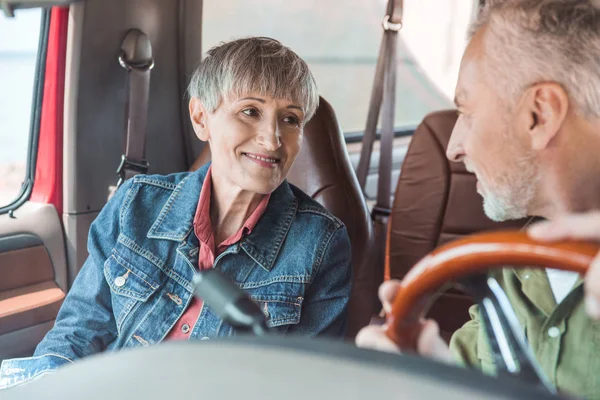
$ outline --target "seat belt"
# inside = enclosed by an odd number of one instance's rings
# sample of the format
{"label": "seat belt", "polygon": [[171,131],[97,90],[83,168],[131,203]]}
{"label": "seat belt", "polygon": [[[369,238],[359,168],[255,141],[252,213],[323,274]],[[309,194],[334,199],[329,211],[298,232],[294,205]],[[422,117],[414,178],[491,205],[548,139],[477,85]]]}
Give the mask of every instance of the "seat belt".
{"label": "seat belt", "polygon": [[[374,225],[374,271],[373,276],[377,279],[374,283],[373,293],[377,293],[377,286],[383,281],[387,235],[387,224],[391,209],[390,201],[392,160],[394,133],[397,64],[397,53],[398,33],[402,27],[403,0],[388,0],[386,12],[383,22],[383,35],[378,58],[361,152],[357,173],[358,180],[362,190],[366,195],[366,185],[373,148],[377,133],[377,124],[381,113],[380,155],[378,173],[378,188],[376,202],[371,215]],[[375,303],[380,304],[375,297]]]}
{"label": "seat belt", "polygon": [[372,152],[377,133],[377,125],[381,111],[382,124],[380,144],[380,155],[377,199],[374,214],[382,212],[389,214],[390,204],[392,151],[394,132],[396,82],[397,62],[397,42],[398,32],[402,27],[402,20],[403,0],[388,0],[387,11],[383,21],[383,35],[371,94],[370,103],[357,173],[358,181],[364,193],[369,170]]}
{"label": "seat belt", "polygon": [[118,59],[121,66],[128,71],[126,104],[125,109],[125,147],[120,164],[117,169],[118,181],[116,185],[109,188],[109,199],[120,186],[127,180],[138,174],[147,173],[149,165],[145,158],[147,115],[151,70],[154,65],[151,43],[148,37],[141,31],[137,29],[132,29],[127,34],[121,46],[121,52]]}

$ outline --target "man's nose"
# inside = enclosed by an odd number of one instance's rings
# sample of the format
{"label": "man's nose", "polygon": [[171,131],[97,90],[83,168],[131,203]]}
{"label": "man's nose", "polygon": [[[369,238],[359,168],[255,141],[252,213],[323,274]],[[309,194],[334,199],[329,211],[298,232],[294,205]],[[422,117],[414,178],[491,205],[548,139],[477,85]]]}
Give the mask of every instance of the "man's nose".
{"label": "man's nose", "polygon": [[463,143],[463,136],[461,131],[455,127],[451,135],[446,151],[446,155],[447,159],[453,162],[460,162],[465,158],[465,153]]}

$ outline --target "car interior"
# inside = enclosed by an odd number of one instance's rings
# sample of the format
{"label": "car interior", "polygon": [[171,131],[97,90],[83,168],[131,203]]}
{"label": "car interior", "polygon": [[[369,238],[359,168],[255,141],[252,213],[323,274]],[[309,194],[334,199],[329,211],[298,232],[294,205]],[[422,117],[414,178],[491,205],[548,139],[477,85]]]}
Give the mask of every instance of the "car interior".
{"label": "car interior", "polygon": [[[0,359],[29,355],[51,326],[64,296],[87,257],[86,240],[90,225],[106,202],[110,186],[114,186],[125,140],[127,84],[127,72],[118,61],[123,39],[130,29],[140,29],[150,40],[154,67],[151,71],[147,109],[146,156],[150,166],[148,173],[164,174],[190,170],[209,158],[209,152],[195,136],[188,118],[186,89],[189,77],[204,52],[202,21],[210,12],[222,22],[228,16],[221,11],[240,2],[218,5],[194,0],[176,1],[93,1],[51,2],[38,11],[41,22],[34,93],[38,107],[32,118],[28,170],[19,194],[1,209],[0,221],[2,281],[0,295]],[[358,185],[354,171],[358,163],[361,139],[355,132],[343,133],[333,109],[323,97],[317,114],[306,127],[304,148],[288,179],[324,205],[347,225],[353,247],[354,285],[348,334],[351,338],[377,311],[376,289],[383,278],[382,273],[374,273],[369,261],[373,233],[367,203],[372,203],[377,179],[377,148],[374,152],[365,192]],[[396,133],[392,179],[397,179],[409,136],[415,128],[400,126]],[[11,6],[33,7],[45,5],[38,2],[11,2]],[[15,9],[15,21],[19,19],[19,14],[33,10]],[[375,39],[380,30],[367,25]],[[222,40],[232,37],[234,32],[218,37]],[[325,7],[335,8],[333,2]],[[369,96],[362,96],[363,104]]]}
{"label": "car interior", "polygon": [[[187,81],[208,47],[233,37],[253,35],[272,36],[306,56],[322,92],[316,114],[305,127],[303,147],[287,179],[325,207],[346,225],[352,246],[353,286],[349,308],[347,340],[351,342],[357,333],[381,312],[376,290],[385,279],[401,279],[423,257],[441,245],[477,232],[506,228],[521,229],[528,221],[494,222],[485,216],[474,176],[460,163],[450,163],[444,154],[457,117],[451,101],[418,62],[403,38],[398,44],[396,123],[392,132],[390,209],[385,211],[388,231],[383,243],[385,263],[373,262],[377,247],[372,214],[376,202],[382,134],[377,136],[364,187],[357,177],[365,123],[386,2],[346,1],[348,10],[339,14],[340,2],[309,0],[296,3],[289,11],[276,1],[128,0],[0,1],[5,17],[0,22],[0,41],[19,42],[19,36],[2,36],[10,20],[27,19],[35,23],[36,37],[35,68],[31,67],[31,108],[28,121],[27,148],[17,192],[0,198],[0,359],[29,356],[54,322],[59,309],[87,255],[87,234],[119,177],[116,172],[122,160],[126,138],[130,72],[119,63],[124,39],[133,28],[142,32],[150,42],[153,67],[148,71],[149,87],[144,137],[148,174],[165,174],[195,170],[210,160],[210,149],[196,138],[188,115]],[[428,314],[439,322],[445,340],[469,319],[468,308],[474,302],[456,287],[444,290]],[[447,17],[448,33],[463,32],[482,1],[452,0],[447,7],[463,10]],[[418,1],[406,1],[406,26],[411,15],[422,15],[414,24],[422,24],[433,12]],[[16,133],[0,126],[0,143]],[[0,43],[0,63],[6,58]],[[435,54],[430,57],[434,62],[443,55]],[[239,28],[243,20],[249,28]]]}
{"label": "car interior", "polygon": [[[191,0],[179,1],[98,1],[90,0],[44,10],[41,32],[46,48],[45,65],[38,65],[38,83],[44,82],[37,148],[38,155],[33,176],[32,193],[11,207],[5,207],[0,218],[2,283],[0,289],[0,359],[31,354],[35,346],[51,326],[64,296],[87,256],[86,241],[90,225],[106,202],[109,188],[118,179],[115,173],[123,148],[127,72],[116,62],[125,33],[134,28],[145,32],[151,44],[154,66],[151,70],[146,139],[146,157],[150,166],[149,173],[165,174],[198,168],[210,159],[210,150],[195,138],[187,113],[186,81],[202,56],[202,30],[203,8],[219,6]],[[438,245],[457,236],[495,227],[481,212],[481,200],[474,190],[474,181],[461,165],[449,165],[443,151],[453,127],[452,111],[429,115],[416,130],[404,127],[397,129],[393,152],[392,189],[396,188],[389,233],[390,277],[399,278],[421,257]],[[308,193],[346,224],[352,244],[354,275],[348,334],[352,338],[378,311],[377,288],[383,280],[382,266],[375,266],[370,262],[373,230],[368,207],[372,207],[377,179],[377,147],[374,152],[364,193],[356,178],[360,144],[353,136],[345,137],[332,106],[322,96],[316,116],[306,125],[304,147],[289,176],[289,181]],[[439,302],[453,312],[440,311],[449,320],[441,324],[448,333],[464,323],[466,300],[458,293],[449,293],[447,297],[458,303]],[[51,189],[41,188],[37,178],[42,170],[49,175]]]}

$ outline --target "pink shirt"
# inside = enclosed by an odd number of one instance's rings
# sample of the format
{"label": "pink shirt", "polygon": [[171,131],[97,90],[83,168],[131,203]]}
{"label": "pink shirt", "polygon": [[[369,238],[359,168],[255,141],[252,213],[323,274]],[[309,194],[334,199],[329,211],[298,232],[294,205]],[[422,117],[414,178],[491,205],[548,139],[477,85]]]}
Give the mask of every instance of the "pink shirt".
{"label": "pink shirt", "polygon": [[[271,194],[266,195],[246,221],[242,227],[233,235],[222,242],[215,249],[215,240],[211,226],[210,211],[210,204],[212,188],[211,170],[210,166],[202,187],[198,204],[193,223],[194,228],[194,232],[200,242],[198,265],[200,271],[212,268],[216,257],[230,246],[240,241],[243,236],[251,233],[254,228],[265,211]],[[203,302],[194,297],[187,309],[171,330],[167,335],[164,340],[187,340],[202,311]],[[183,329],[186,324],[189,328]]]}

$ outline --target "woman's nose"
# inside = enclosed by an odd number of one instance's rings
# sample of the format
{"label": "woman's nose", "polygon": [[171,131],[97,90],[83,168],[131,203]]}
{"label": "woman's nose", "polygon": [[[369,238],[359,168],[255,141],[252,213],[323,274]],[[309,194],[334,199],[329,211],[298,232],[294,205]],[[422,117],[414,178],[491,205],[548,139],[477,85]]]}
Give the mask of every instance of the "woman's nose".
{"label": "woman's nose", "polygon": [[280,135],[278,126],[277,122],[269,122],[264,125],[260,130],[258,137],[258,142],[268,151],[275,151],[281,147]]}

